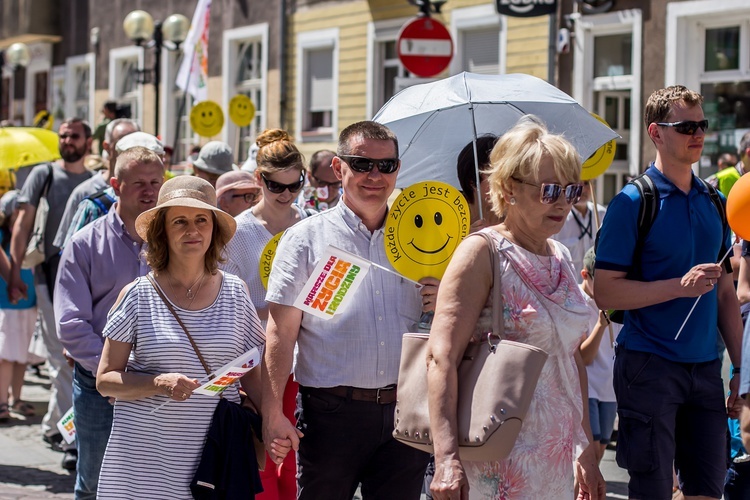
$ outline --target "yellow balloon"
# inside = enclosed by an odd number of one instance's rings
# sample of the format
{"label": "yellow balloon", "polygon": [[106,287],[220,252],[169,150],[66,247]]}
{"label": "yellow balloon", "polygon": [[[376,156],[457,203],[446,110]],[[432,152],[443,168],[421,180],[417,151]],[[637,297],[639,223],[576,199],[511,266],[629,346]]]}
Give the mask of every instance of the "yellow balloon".
{"label": "yellow balloon", "polygon": [[263,285],[267,290],[268,281],[272,267],[272,265],[279,242],[283,232],[280,232],[269,241],[264,248],[261,254],[259,264],[259,275]]}
{"label": "yellow balloon", "polygon": [[203,101],[193,106],[190,115],[190,123],[193,130],[201,136],[206,137],[212,137],[220,133],[224,124],[224,115],[220,106],[215,101]]}
{"label": "yellow balloon", "polygon": [[434,181],[416,183],[404,189],[394,201],[388,213],[385,228],[385,251],[395,270],[404,276],[415,281],[427,277],[441,279],[457,246],[468,233],[470,224],[468,204],[462,194],[450,184]]}
{"label": "yellow balloon", "polygon": [[54,122],[54,116],[50,112],[46,110],[42,110],[35,115],[33,122],[34,127],[43,128],[47,130],[52,130]]}
{"label": "yellow balloon", "polygon": [[[595,178],[604,173],[612,163],[614,159],[616,147],[616,143],[614,139],[601,146],[583,163],[582,167],[581,180],[587,181]],[[605,125],[610,126],[607,122],[595,113],[591,113],[591,115]]]}
{"label": "yellow balloon", "polygon": [[249,97],[243,94],[239,94],[230,99],[228,112],[229,116],[233,123],[240,127],[245,127],[250,124],[255,115],[255,107]]}

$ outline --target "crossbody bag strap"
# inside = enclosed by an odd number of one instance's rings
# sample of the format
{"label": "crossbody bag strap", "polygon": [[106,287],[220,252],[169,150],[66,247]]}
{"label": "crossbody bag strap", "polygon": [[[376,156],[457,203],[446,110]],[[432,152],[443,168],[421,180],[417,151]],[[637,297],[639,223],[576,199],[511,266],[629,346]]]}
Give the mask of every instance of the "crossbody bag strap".
{"label": "crossbody bag strap", "polygon": [[197,345],[193,339],[185,325],[177,314],[174,308],[162,291],[151,274],[149,272],[146,276],[151,283],[158,294],[184,331],[207,374],[210,378],[212,372],[202,355]]}
{"label": "crossbody bag strap", "polygon": [[492,323],[493,335],[501,339],[504,337],[503,304],[501,280],[502,276],[502,270],[500,264],[500,258],[495,239],[487,231],[481,231],[474,234],[484,237],[488,245],[490,254],[490,263],[493,270],[492,297],[491,303],[492,315]]}

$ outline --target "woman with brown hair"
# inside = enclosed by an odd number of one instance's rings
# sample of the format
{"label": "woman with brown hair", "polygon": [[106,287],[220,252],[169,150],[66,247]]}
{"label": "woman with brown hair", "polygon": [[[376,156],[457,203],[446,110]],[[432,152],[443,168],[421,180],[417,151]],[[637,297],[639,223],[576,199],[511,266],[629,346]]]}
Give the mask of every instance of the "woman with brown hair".
{"label": "woman with brown hair", "polygon": [[[102,465],[97,498],[191,498],[190,483],[197,469],[210,423],[219,398],[192,393],[207,375],[197,350],[211,369],[216,370],[254,347],[261,348],[264,343],[264,333],[245,286],[237,276],[217,270],[224,248],[235,232],[235,219],[216,207],[215,191],[209,183],[197,177],[180,176],[163,183],[156,207],[142,213],[136,220],[136,232],[150,245],[145,256],[152,270],[148,276],[139,278],[123,290],[109,315],[103,334],[105,341],[97,376],[97,388],[102,395],[116,398],[113,425]],[[252,370],[239,381],[253,401],[259,401],[259,370]],[[238,390],[230,388],[223,393],[229,401],[239,402]],[[247,498],[252,498],[253,491],[247,491]]]}
{"label": "woman with brown hair", "polygon": [[[257,166],[255,174],[262,191],[261,201],[236,217],[237,229],[235,237],[227,248],[228,262],[222,267],[227,271],[236,274],[246,282],[250,291],[250,297],[264,323],[268,316],[268,308],[265,300],[266,290],[260,278],[259,265],[262,252],[268,242],[276,235],[284,231],[300,220],[308,216],[307,212],[295,203],[305,183],[304,158],[286,131],[279,129],[268,129],[258,136],[257,141],[259,148],[256,158]],[[281,465],[275,466],[268,456],[265,469],[261,474],[265,492],[257,497],[264,500],[296,499],[296,459],[294,453],[290,453]],[[284,412],[293,423],[298,385],[290,376],[284,395]]]}

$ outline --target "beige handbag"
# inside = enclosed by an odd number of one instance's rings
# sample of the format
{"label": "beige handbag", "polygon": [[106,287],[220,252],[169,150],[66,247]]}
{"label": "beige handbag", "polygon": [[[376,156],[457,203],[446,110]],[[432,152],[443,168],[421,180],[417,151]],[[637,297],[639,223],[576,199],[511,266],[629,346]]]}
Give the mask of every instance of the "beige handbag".
{"label": "beige handbag", "polygon": [[[502,339],[504,331],[502,316],[501,274],[495,241],[487,233],[476,233],[485,237],[489,245],[494,278],[492,290],[492,332],[486,332],[486,341],[468,343],[458,370],[457,435],[460,459],[470,461],[496,461],[507,457],[513,448],[529,406],[541,372],[548,355],[540,348],[517,342]],[[427,372],[426,363],[428,334],[408,333],[403,336],[397,391],[394,437],[405,444],[427,452],[433,452],[427,397]]]}

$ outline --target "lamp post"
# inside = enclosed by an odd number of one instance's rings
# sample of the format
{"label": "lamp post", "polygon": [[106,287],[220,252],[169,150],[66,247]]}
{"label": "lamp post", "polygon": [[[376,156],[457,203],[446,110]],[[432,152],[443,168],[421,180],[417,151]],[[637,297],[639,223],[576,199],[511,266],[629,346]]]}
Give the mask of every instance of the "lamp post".
{"label": "lamp post", "polygon": [[[14,43],[4,50],[0,50],[0,99],[4,94],[3,84],[4,80],[2,70],[7,66],[13,75],[18,67],[27,67],[31,59],[30,52],[27,45],[23,43]],[[8,89],[8,120],[11,116],[11,112],[10,89]]]}
{"label": "lamp post", "polygon": [[137,45],[154,49],[154,63],[152,69],[138,69],[137,80],[139,84],[154,83],[155,109],[155,129],[154,134],[159,135],[160,96],[161,56],[162,48],[166,47],[169,50],[178,50],[180,45],[185,39],[191,23],[184,15],[178,14],[171,15],[164,21],[155,22],[150,14],[141,10],[135,10],[128,14],[123,23],[123,28],[127,37]]}

